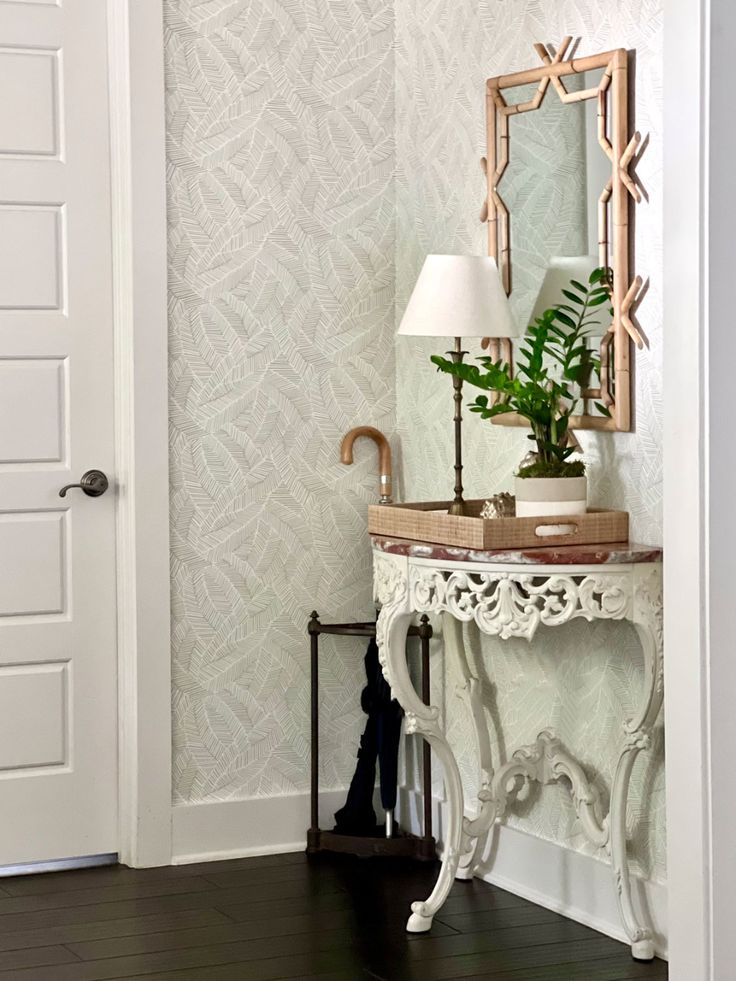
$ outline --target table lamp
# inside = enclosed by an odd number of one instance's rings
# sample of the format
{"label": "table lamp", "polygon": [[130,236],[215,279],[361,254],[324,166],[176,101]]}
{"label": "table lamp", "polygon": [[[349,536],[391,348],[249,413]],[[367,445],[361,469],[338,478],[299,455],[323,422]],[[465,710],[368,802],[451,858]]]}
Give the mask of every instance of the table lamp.
{"label": "table lamp", "polygon": [[[400,335],[455,338],[454,350],[447,352],[454,363],[461,363],[466,352],[462,350],[462,337],[512,338],[520,336],[494,258],[460,255],[427,255],[398,329]],[[454,419],[455,445],[455,497],[447,512],[453,515],[467,514],[463,496],[462,473],[462,379],[453,376],[455,410]]]}

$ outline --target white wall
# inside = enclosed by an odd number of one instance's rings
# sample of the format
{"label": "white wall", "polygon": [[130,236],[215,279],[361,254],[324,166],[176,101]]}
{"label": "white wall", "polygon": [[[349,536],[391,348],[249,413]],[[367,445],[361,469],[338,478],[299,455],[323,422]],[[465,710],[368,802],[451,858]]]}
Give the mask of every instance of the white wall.
{"label": "white wall", "polygon": [[708,437],[708,577],[710,590],[708,616],[710,667],[709,690],[711,718],[710,761],[712,829],[711,852],[713,919],[713,976],[716,981],[725,981],[733,975],[736,962],[736,936],[733,929],[733,911],[736,906],[736,851],[734,847],[733,822],[736,811],[736,782],[733,775],[733,748],[736,743],[736,717],[733,700],[736,689],[736,662],[734,658],[733,584],[736,555],[736,533],[732,512],[736,498],[736,467],[733,454],[732,372],[736,357],[736,337],[732,328],[734,305],[732,280],[736,251],[733,240],[736,226],[736,196],[734,192],[734,162],[736,158],[736,133],[733,126],[730,69],[736,32],[736,6],[725,0],[711,0],[709,69],[710,73],[708,144],[708,179],[709,185],[707,258],[709,307],[706,430]]}
{"label": "white wall", "polygon": [[736,948],[732,914],[736,901],[736,863],[733,845],[733,816],[736,809],[736,782],[733,778],[733,747],[736,737],[733,696],[736,685],[736,663],[733,656],[733,574],[736,545],[733,515],[736,478],[732,452],[730,367],[736,354],[731,326],[734,210],[733,161],[736,150],[730,103],[730,62],[736,28],[736,10],[730,0],[673,0],[668,6],[665,37],[666,68],[665,279],[667,301],[665,478],[667,491],[665,518],[665,635],[668,639],[665,664],[668,770],[668,852],[670,859],[671,980],[676,981],[729,981],[733,977]]}
{"label": "white wall", "polygon": [[[390,433],[394,427],[393,304],[393,13],[389,0],[284,4],[277,0],[165,0],[169,211],[170,420],[175,840],[186,850],[177,836],[178,808],[216,802],[286,797],[298,816],[309,773],[307,617],[316,608],[326,621],[363,619],[373,612],[366,507],[377,495],[375,452],[359,444],[352,469],[339,464],[339,440],[355,424],[373,424]],[[326,638],[322,646],[323,786],[343,788],[353,768],[359,730],[363,644]]]}

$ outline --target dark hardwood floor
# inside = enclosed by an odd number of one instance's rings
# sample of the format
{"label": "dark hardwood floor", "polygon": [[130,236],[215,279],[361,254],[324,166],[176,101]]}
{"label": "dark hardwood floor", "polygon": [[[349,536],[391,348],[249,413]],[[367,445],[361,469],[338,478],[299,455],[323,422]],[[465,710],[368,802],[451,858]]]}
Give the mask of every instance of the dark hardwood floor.
{"label": "dark hardwood floor", "polygon": [[497,981],[618,981],[667,978],[666,963],[638,964],[631,959],[628,948],[585,927],[482,882],[457,883],[430,934],[410,936],[403,931],[410,901],[427,896],[436,870],[406,863],[321,857],[309,862],[302,853],[150,870],[115,867],[0,879],[0,977],[29,981],[93,981],[120,978],[145,978],[149,981],[260,981],[271,979],[431,981],[454,978],[488,978]]}

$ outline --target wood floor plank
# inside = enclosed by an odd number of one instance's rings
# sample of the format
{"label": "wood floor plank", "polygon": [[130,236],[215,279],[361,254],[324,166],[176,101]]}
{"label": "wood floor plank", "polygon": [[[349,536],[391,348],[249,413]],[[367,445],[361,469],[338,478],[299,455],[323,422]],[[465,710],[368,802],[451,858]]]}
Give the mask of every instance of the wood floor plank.
{"label": "wood floor plank", "polygon": [[[327,914],[313,912],[299,916],[210,926],[200,929],[174,930],[152,934],[68,944],[69,948],[82,960],[91,960],[118,957],[149,952],[215,945],[251,940],[259,942],[251,948],[254,959],[270,955],[275,947],[271,941],[275,938],[287,938],[290,949],[297,949],[308,936],[308,946],[330,945],[332,935],[339,934],[336,943],[353,943],[355,935],[359,930],[371,937],[382,925],[376,916],[359,922],[353,909]],[[437,936],[451,936],[455,931],[445,924],[436,923]],[[387,927],[397,936],[403,936],[403,927],[400,922]]]}
{"label": "wood floor plank", "polygon": [[[334,893],[330,895],[325,889],[320,893],[312,893],[315,903],[321,908],[371,910],[377,907],[390,910],[404,922],[410,911],[410,902],[429,894],[429,890],[418,890],[411,882],[399,881],[394,883],[383,882],[369,890],[352,883],[349,892],[346,883],[339,885],[333,881]],[[262,919],[309,911],[308,894],[285,896],[273,902],[263,898],[263,892],[259,887],[256,898],[247,898],[244,890],[224,890],[215,896],[216,907],[237,922],[253,918]],[[237,901],[232,901],[232,894],[237,893]]]}
{"label": "wood floor plank", "polygon": [[186,930],[233,923],[228,917],[214,909],[194,910],[95,922],[77,923],[10,932],[0,932],[0,951],[47,946],[51,944],[69,944],[77,942],[98,941],[120,937],[139,936],[171,930]]}
{"label": "wood floor plank", "polygon": [[0,925],[4,916],[10,914],[57,909],[68,909],[79,906],[95,905],[164,896],[211,891],[214,886],[204,878],[195,876],[179,879],[166,879],[151,881],[141,880],[118,886],[108,886],[100,888],[78,889],[67,892],[58,892],[17,896],[4,899],[0,898]]}
{"label": "wood floor plank", "polygon": [[[634,961],[627,951],[616,957],[584,962],[583,964],[566,963],[537,968],[524,968],[519,971],[504,972],[492,976],[494,981],[635,981],[648,979],[659,981],[667,977],[667,964],[659,959],[651,963],[642,963]],[[484,974],[469,977],[484,977]]]}
{"label": "wood floor plank", "polygon": [[441,922],[451,926],[460,933],[468,933],[509,927],[531,925],[546,923],[565,923],[566,918],[555,912],[542,907],[531,904],[523,907],[513,906],[490,910],[473,911],[462,913],[446,914],[443,908],[435,918],[434,923]]}
{"label": "wood floor plank", "polygon": [[613,955],[621,950],[621,944],[571,920],[564,919],[562,923],[542,923],[531,928],[527,926],[505,928],[475,933],[453,934],[441,937],[433,933],[417,935],[416,941],[405,947],[405,956],[413,961],[486,952],[496,955],[503,951],[512,951],[550,944],[571,944],[581,941],[588,941],[597,945],[601,952],[600,956]]}
{"label": "wood floor plank", "polygon": [[[199,873],[220,888],[228,888],[236,886],[247,887],[258,882],[279,881],[295,877],[318,876],[323,875],[332,876],[335,871],[331,865],[319,866],[309,861],[284,863],[276,866],[268,866],[256,865],[252,867],[242,864],[232,867],[229,862],[223,863],[213,863]],[[215,868],[219,864],[221,868]]]}
{"label": "wood floor plank", "polygon": [[617,951],[611,953],[611,948],[600,944],[597,938],[577,941],[536,945],[442,957],[424,958],[419,962],[407,957],[377,966],[387,981],[447,981],[454,978],[486,978],[494,980],[511,974],[512,981],[529,981],[534,969],[546,969],[550,979],[555,977],[554,970],[558,970],[558,977],[564,980],[569,977],[572,966],[578,966],[580,981],[603,981],[595,976],[599,963],[613,963],[621,973],[621,979],[627,979],[632,963],[629,949],[619,943]]}
{"label": "wood floor plank", "polygon": [[0,878],[0,897],[7,895],[12,896],[31,895],[121,885],[139,882],[152,882],[163,879],[177,879],[223,872],[224,865],[231,874],[238,871],[260,872],[266,869],[278,869],[290,866],[307,866],[307,856],[302,852],[261,856],[237,860],[165,866],[147,869],[135,869],[120,865],[108,865],[95,868]]}
{"label": "wood floor plank", "polygon": [[36,948],[15,950],[0,953],[0,972],[15,972],[21,969],[53,965],[53,970],[59,965],[78,963],[78,959],[71,951],[60,945],[50,945]]}
{"label": "wood floor plank", "polygon": [[[126,981],[275,981],[279,979],[306,978],[314,969],[345,981],[384,981],[381,977],[365,967],[361,961],[360,956],[349,950],[339,951],[325,951],[315,955],[282,956],[252,963],[237,962],[210,966],[205,969],[196,968],[131,975],[126,975]],[[18,981],[47,981],[29,976]]]}
{"label": "wood floor plank", "polygon": [[[308,969],[308,963],[301,959],[278,958],[273,961],[259,963],[256,967],[240,964],[223,965],[207,968],[205,973],[197,969],[130,976],[126,981],[285,981],[296,977],[300,981],[313,976],[305,973]],[[317,976],[332,981],[385,981],[382,977],[365,968],[354,957],[341,967],[328,968]],[[324,958],[332,962],[334,957],[325,953]]]}
{"label": "wood floor plank", "polygon": [[476,879],[468,882],[459,882],[454,885],[448,898],[442,908],[443,914],[451,914],[514,907],[521,907],[530,908],[535,905],[528,900],[504,890],[498,889],[480,880]]}
{"label": "wood floor plank", "polygon": [[[9,931],[41,928],[45,926],[108,920],[185,910],[213,908],[215,895],[219,908],[237,904],[243,897],[243,890],[214,890],[210,887],[206,890],[178,895],[162,895],[123,901],[113,901],[90,905],[75,905],[70,908],[56,908],[39,911],[0,915],[0,936]],[[259,893],[266,902],[270,897],[283,902],[293,897],[315,897],[322,894],[342,891],[334,883],[317,881],[278,883],[259,887]]]}
{"label": "wood floor plank", "polygon": [[353,910],[355,906],[353,897],[340,889],[334,892],[315,895],[308,894],[276,900],[261,901],[257,900],[242,901],[220,905],[218,899],[214,897],[215,908],[232,922],[254,921],[261,922],[319,911],[333,911]]}
{"label": "wood floor plank", "polygon": [[[338,971],[309,975],[304,977],[301,981],[357,981],[356,977],[348,973]],[[380,976],[366,969],[363,972],[359,977],[365,981],[385,981]],[[170,977],[170,981],[175,981],[175,976],[173,973]]]}
{"label": "wood floor plank", "polygon": [[[194,966],[178,971],[158,971],[147,974],[124,976],[149,981],[253,981],[275,981],[279,979],[306,978],[313,974],[337,974],[355,978],[380,978],[389,981],[437,981],[457,977],[495,978],[509,969],[509,964],[497,965],[497,958],[486,954],[436,961],[409,962],[393,955],[389,970],[379,955],[366,962],[366,950],[347,949],[315,951],[307,955],[286,955],[253,962],[234,962],[207,966],[206,971]],[[596,962],[597,952],[592,941],[580,941],[573,945],[555,944],[504,952],[509,960],[513,960],[518,975],[512,981],[527,981],[526,968],[564,962],[561,952],[567,947],[573,961],[582,961],[591,969],[585,981],[596,981],[592,969]],[[19,976],[18,981],[51,981],[45,976]],[[99,981],[83,974],[78,981]],[[61,975],[58,981],[72,981]]]}
{"label": "wood floor plank", "polygon": [[[487,963],[483,966],[480,972],[468,974],[450,974],[443,977],[464,977],[472,981],[483,979],[492,979],[492,981],[648,981],[662,981],[667,978],[667,963],[657,959],[652,964],[636,962],[630,956],[621,955],[613,958],[588,961],[582,964],[566,963],[536,968],[524,967],[516,971],[489,974],[494,965]],[[305,976],[299,981],[353,981],[352,976],[337,972],[330,972]],[[379,975],[367,972],[366,977],[377,979]],[[169,977],[171,981],[175,981],[177,975],[172,973]],[[442,981],[439,977],[434,981]]]}
{"label": "wood floor plank", "polygon": [[[384,974],[387,981],[450,981],[457,978],[484,979],[491,981],[644,981],[648,978],[654,981],[662,981],[667,978],[667,968],[661,961],[640,965],[633,961],[628,951],[611,958],[591,958],[586,956],[584,961],[560,961],[560,947],[554,946],[534,948],[530,953],[522,953],[512,964],[500,963],[495,959],[474,955],[431,962],[427,965],[398,965]],[[586,954],[572,947],[567,955],[574,958]]]}
{"label": "wood floor plank", "polygon": [[[253,971],[258,972],[262,964],[269,976],[271,961],[282,959],[270,957],[252,960],[252,942],[247,942],[159,952],[94,961],[77,962],[73,965],[61,965],[48,968],[42,967],[13,971],[13,981],[104,981],[115,978],[127,978],[143,972],[165,972],[196,969],[199,978],[209,977],[210,968],[238,964],[242,978],[250,978]],[[348,943],[331,950],[294,950],[293,941],[289,946],[289,961],[305,965],[324,960],[341,969],[357,967],[361,970],[360,954]],[[303,937],[303,945],[309,947],[311,938]],[[277,952],[271,943],[271,954]],[[303,966],[296,974],[303,973]]]}
{"label": "wood floor plank", "polygon": [[223,872],[208,872],[200,876],[217,888],[227,889],[238,888],[249,890],[263,884],[289,881],[326,879],[340,881],[349,877],[349,872],[329,867],[320,868],[313,865],[299,864],[291,864],[281,866],[238,870]]}
{"label": "wood floor plank", "polygon": [[194,871],[194,866],[172,866],[148,869],[134,869],[117,865],[107,865],[103,867],[9,877],[2,880],[7,896],[29,896],[122,886],[133,884],[184,879],[194,877],[200,877],[200,873]]}

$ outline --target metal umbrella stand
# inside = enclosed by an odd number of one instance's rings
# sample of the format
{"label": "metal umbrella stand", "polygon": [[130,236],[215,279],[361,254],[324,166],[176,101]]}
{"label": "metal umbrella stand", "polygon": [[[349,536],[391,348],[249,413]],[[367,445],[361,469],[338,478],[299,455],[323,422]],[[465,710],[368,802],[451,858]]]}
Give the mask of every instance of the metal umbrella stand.
{"label": "metal umbrella stand", "polygon": [[[382,674],[378,659],[375,623],[322,624],[317,613],[313,612],[308,624],[311,648],[311,825],[307,834],[307,853],[336,852],[361,856],[401,856],[430,861],[436,859],[436,844],[432,834],[431,753],[427,741],[423,745],[423,834],[419,837],[397,827],[394,820],[398,780],[398,756],[403,714]],[[323,634],[369,638],[365,660],[367,684],[362,693],[361,704],[368,717],[357,755],[358,760],[345,805],[335,813],[336,826],[332,831],[321,830],[319,823],[319,637]],[[380,503],[392,503],[391,450],[387,439],[379,430],[365,426],[355,428],[346,434],[341,445],[341,462],[350,465],[353,461],[353,444],[357,438],[364,436],[374,440],[379,451],[380,479]],[[421,651],[422,699],[430,704],[429,647],[432,629],[425,614],[418,626],[409,627],[408,637],[418,637]],[[377,762],[379,766],[381,803],[386,815],[385,826],[378,826],[373,805]]]}
{"label": "metal umbrella stand", "polygon": [[[398,856],[430,861],[436,859],[436,844],[432,832],[431,754],[427,741],[423,745],[423,835],[417,836],[397,828],[393,819],[393,808],[388,808],[386,826],[377,825],[373,805],[376,765],[379,754],[379,738],[376,731],[381,723],[381,710],[386,714],[386,707],[375,696],[375,681],[369,676],[369,696],[362,699],[364,708],[370,708],[358,755],[358,763],[345,806],[335,814],[336,828],[330,831],[319,828],[319,637],[323,634],[369,638],[370,644],[375,644],[375,623],[321,624],[317,614],[313,612],[308,624],[311,647],[311,825],[307,833],[307,853],[334,852],[359,856]],[[432,628],[425,614],[419,626],[409,627],[409,637],[419,637],[421,655],[422,697],[429,704],[429,642],[432,635]],[[381,788],[383,804],[396,801],[396,771],[395,754],[391,761],[391,748],[387,747],[381,770]],[[395,714],[397,743],[402,719],[390,700],[388,711]]]}

